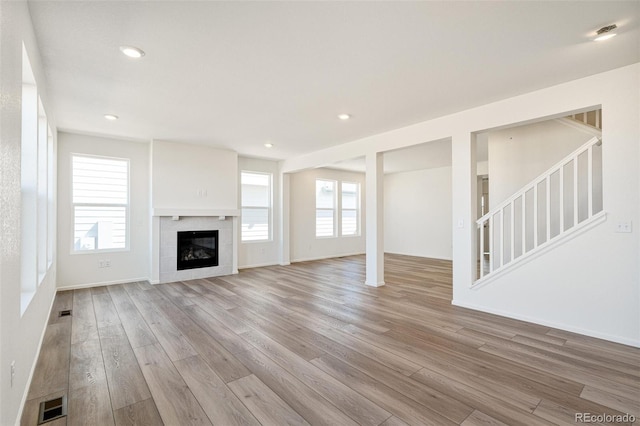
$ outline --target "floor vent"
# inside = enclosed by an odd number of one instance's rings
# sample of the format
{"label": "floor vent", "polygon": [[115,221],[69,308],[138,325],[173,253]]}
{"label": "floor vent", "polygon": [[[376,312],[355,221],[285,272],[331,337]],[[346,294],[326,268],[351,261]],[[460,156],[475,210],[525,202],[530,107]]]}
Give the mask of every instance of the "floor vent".
{"label": "floor vent", "polygon": [[51,400],[41,402],[40,405],[38,420],[38,425],[46,423],[57,419],[63,417],[67,415],[67,399],[66,394],[62,396]]}
{"label": "floor vent", "polygon": [[72,310],[60,310],[58,314],[59,317],[71,316],[72,314]]}

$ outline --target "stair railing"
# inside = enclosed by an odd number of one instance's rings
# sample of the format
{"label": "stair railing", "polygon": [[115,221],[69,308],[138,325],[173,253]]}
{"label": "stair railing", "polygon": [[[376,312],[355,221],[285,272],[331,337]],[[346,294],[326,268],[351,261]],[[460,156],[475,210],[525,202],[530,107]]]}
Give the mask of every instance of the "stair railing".
{"label": "stair railing", "polygon": [[[521,189],[480,218],[476,222],[479,235],[480,249],[479,281],[517,261],[524,259],[548,244],[585,223],[602,211],[602,185],[601,138],[596,136],[527,184]],[[488,237],[489,251],[485,253],[485,241]]]}

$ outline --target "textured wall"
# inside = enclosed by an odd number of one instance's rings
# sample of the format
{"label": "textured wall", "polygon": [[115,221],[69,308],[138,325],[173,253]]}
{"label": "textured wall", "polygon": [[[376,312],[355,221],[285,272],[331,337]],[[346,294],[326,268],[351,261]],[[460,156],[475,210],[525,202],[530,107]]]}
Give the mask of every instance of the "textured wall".
{"label": "textured wall", "polygon": [[[0,425],[15,425],[24,401],[55,291],[56,266],[54,262],[47,272],[25,310],[21,315],[21,261],[22,238],[21,225],[21,147],[22,47],[23,41],[29,56],[43,104],[55,133],[55,115],[48,101],[39,54],[28,12],[27,2],[10,2],[0,1],[0,161],[0,244]],[[15,360],[15,375],[12,382],[10,372],[10,364]]]}

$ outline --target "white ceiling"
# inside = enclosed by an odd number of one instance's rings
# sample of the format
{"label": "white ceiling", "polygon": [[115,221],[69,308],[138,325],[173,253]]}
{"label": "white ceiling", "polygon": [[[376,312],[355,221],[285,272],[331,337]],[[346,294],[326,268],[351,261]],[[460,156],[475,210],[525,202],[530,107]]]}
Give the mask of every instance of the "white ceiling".
{"label": "white ceiling", "polygon": [[[29,5],[43,61],[51,103],[60,129],[138,139],[201,143],[235,150],[242,155],[281,159],[291,157],[640,61],[640,2],[586,1],[538,1],[320,2],[50,1],[30,1]],[[614,22],[620,27],[618,37],[600,44],[589,40],[596,29]],[[121,55],[119,45],[135,45],[146,51],[146,57],[136,61]],[[342,112],[352,113],[353,119],[343,123],[335,117]],[[102,118],[105,113],[117,114],[121,119],[111,123]],[[269,140],[276,146],[269,150],[262,145]]]}

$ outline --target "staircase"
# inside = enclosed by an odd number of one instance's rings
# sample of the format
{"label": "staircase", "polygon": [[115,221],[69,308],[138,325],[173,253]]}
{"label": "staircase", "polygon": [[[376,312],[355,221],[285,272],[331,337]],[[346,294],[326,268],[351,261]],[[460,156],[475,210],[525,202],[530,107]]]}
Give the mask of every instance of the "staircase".
{"label": "staircase", "polygon": [[574,114],[564,118],[568,119],[573,120],[595,129],[602,130],[602,109],[595,110],[581,113]]}
{"label": "staircase", "polygon": [[506,200],[476,221],[480,248],[485,248],[485,238],[489,239],[489,250],[481,255],[478,277],[473,286],[489,281],[515,265],[544,251],[604,217],[602,189],[602,167],[601,114],[596,114],[600,110],[565,118],[564,120],[577,120],[593,128],[594,137],[530,182]]}

